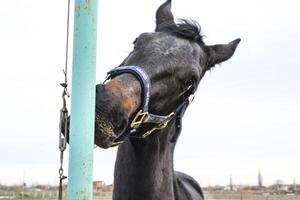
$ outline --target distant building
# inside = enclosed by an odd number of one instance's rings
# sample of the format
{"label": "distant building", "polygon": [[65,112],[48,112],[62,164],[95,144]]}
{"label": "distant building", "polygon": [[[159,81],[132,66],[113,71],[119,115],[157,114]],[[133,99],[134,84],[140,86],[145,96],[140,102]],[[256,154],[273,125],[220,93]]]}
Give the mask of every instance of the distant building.
{"label": "distant building", "polygon": [[211,188],[213,189],[211,190],[216,191],[223,191],[225,187],[223,186],[217,185]]}
{"label": "distant building", "polygon": [[234,191],[235,192],[239,190],[240,189],[236,186],[232,186],[234,185],[230,186],[225,186],[223,189],[223,191],[228,191],[233,192]]}
{"label": "distant building", "polygon": [[258,175],[258,188],[262,189],[263,187],[263,180],[262,175],[260,170],[259,168]]}
{"label": "distant building", "polygon": [[296,191],[295,188],[296,186],[296,190],[297,189],[297,185],[295,186],[295,179],[293,184],[284,184],[282,180],[277,180],[274,185],[271,186],[272,190],[273,193],[276,194],[297,194],[297,190]]}
{"label": "distant building", "polygon": [[94,181],[93,184],[93,191],[94,193],[101,192],[102,192],[103,189],[105,185],[105,182],[103,181]]}
{"label": "distant building", "polygon": [[113,189],[113,185],[111,183],[110,185],[106,185],[104,189],[103,188],[103,192],[110,192],[111,193]]}
{"label": "distant building", "polygon": [[231,174],[229,180],[229,185],[222,187],[223,186],[219,186],[219,189],[222,189],[222,191],[237,191],[240,189],[235,185],[233,185],[233,180]]}
{"label": "distant building", "polygon": [[232,176],[230,174],[230,181],[229,185],[230,191],[233,191],[233,187]]}
{"label": "distant building", "polygon": [[93,193],[96,193],[109,192],[109,193],[112,192],[113,186],[112,184],[108,185],[106,185],[104,181],[94,181],[93,184]]}

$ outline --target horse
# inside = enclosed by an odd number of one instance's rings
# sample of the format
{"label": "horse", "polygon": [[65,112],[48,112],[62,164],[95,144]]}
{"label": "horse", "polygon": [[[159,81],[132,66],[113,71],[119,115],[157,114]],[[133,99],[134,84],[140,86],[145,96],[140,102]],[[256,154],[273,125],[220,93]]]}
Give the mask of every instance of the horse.
{"label": "horse", "polygon": [[113,196],[113,200],[203,200],[204,196],[200,185],[190,176],[174,170],[173,163],[174,150],[181,131],[181,120],[188,106],[191,102],[198,85],[205,74],[216,65],[229,59],[234,53],[240,41],[239,38],[226,44],[208,45],[204,43],[200,25],[194,20],[175,20],[171,10],[171,0],[167,0],[156,10],[156,26],[154,32],[143,33],[134,40],[134,48],[119,66],[109,72],[107,80],[103,83],[96,85],[95,132],[95,144],[102,148],[108,148],[112,146],[119,145],[115,162]]}

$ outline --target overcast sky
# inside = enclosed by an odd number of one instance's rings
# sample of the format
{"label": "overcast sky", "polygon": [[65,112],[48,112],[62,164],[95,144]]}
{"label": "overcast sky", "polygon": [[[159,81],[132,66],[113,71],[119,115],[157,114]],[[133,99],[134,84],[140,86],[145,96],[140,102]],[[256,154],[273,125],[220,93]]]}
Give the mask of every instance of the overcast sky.
{"label": "overcast sky", "polygon": [[[173,0],[173,14],[179,18],[191,18],[200,22],[206,44],[226,43],[239,37],[243,39],[232,58],[205,75],[198,90],[196,98],[184,117],[183,131],[177,146],[175,156],[175,168],[193,176],[203,185],[228,184],[232,174],[234,184],[257,184],[258,169],[261,169],[264,184],[268,185],[274,183],[276,179],[281,179],[286,183],[292,183],[294,177],[300,182],[300,21],[300,4],[298,0],[281,1],[277,0],[188,0]],[[58,149],[58,123],[62,89],[59,85],[63,80],[66,22],[67,1],[57,0],[10,0],[1,2],[0,13],[0,89],[1,93],[0,116],[0,182],[6,184],[21,183],[24,178],[27,183],[45,183],[56,184],[58,180],[59,154]],[[99,2],[97,82],[101,82],[104,78],[106,71],[118,65],[132,49],[132,42],[141,33],[154,31],[156,8],[164,1],[156,0],[130,0],[124,1],[110,0]],[[105,150],[96,147],[94,154],[94,179],[112,183],[113,170],[116,148]]]}

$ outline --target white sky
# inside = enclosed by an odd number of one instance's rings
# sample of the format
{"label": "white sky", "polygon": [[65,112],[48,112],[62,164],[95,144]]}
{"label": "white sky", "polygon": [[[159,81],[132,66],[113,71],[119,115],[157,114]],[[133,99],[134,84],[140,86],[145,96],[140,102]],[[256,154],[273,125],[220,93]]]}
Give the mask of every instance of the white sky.
{"label": "white sky", "polygon": [[[239,37],[243,39],[232,59],[208,73],[202,81],[195,100],[185,115],[183,131],[177,146],[175,158],[175,168],[193,176],[203,185],[227,184],[231,174],[235,184],[257,184],[258,169],[261,169],[265,184],[272,184],[277,179],[281,179],[286,183],[292,183],[294,175],[300,182],[300,64],[300,6],[298,0],[281,1],[277,0],[211,0],[207,1],[191,0],[173,0],[173,12],[176,17],[185,17],[195,19],[201,24],[207,44],[226,43]],[[64,64],[66,8],[68,1],[54,0],[10,0],[1,2],[0,13],[0,76],[1,101],[0,108],[0,181],[5,184],[20,183],[24,178],[27,183],[47,183],[56,184],[58,180],[58,122],[62,88],[58,85],[63,79],[62,71]],[[118,65],[132,49],[132,42],[140,33],[154,31],[154,16],[156,9],[163,1],[157,0],[131,0],[123,1],[99,1],[98,52],[97,83],[102,81],[107,70]],[[95,151],[94,179],[111,183],[116,149],[103,150],[98,148]]]}

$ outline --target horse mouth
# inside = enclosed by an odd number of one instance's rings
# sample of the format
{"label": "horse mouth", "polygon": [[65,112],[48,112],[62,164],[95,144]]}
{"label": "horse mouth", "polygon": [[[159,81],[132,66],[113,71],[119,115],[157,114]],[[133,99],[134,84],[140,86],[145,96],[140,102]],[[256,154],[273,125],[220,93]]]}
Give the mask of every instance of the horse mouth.
{"label": "horse mouth", "polygon": [[105,149],[111,147],[113,143],[117,137],[115,133],[114,132],[114,128],[112,124],[101,115],[99,115],[96,111],[95,118],[95,144],[100,147]]}

